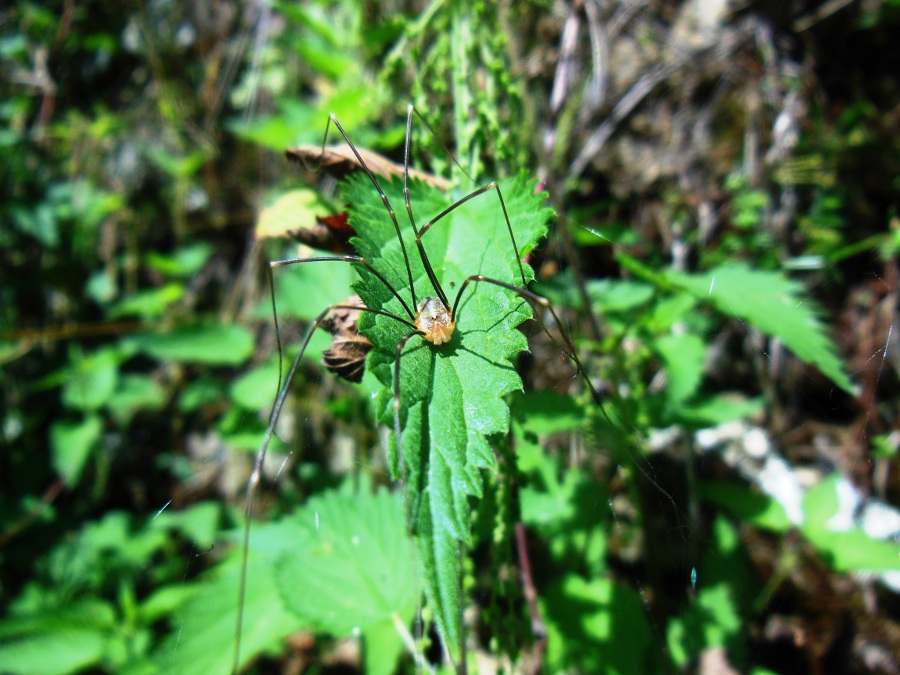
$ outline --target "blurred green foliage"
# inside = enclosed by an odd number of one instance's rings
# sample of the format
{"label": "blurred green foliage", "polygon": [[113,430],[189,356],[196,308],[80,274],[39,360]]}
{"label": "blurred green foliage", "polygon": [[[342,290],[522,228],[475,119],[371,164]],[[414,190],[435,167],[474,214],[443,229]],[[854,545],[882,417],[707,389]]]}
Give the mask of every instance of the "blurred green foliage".
{"label": "blurred green foliage", "polygon": [[[896,82],[857,50],[833,45],[884,40],[900,23],[897,1],[853,7],[854,21],[760,14],[755,25],[788,35],[821,76],[810,84],[777,70],[764,47],[741,55],[767,77],[728,101],[703,157],[672,170],[643,158],[679,155],[672,132],[652,148],[654,124],[666,119],[665,91],[616,130],[631,143],[599,152],[581,173],[560,168],[588,146],[617,101],[592,100],[601,62],[621,74],[623,63],[604,60],[595,7],[438,1],[416,10],[397,3],[321,2],[303,3],[13,3],[0,14],[0,486],[0,672],[220,673],[231,669],[240,571],[243,493],[279,381],[278,357],[293,358],[308,320],[348,295],[357,275],[345,264],[323,273],[306,266],[275,274],[275,294],[286,353],[277,355],[265,262],[298,254],[284,239],[253,234],[258,215],[293,221],[341,208],[326,180],[320,198],[304,191],[280,154],[290,145],[319,144],[332,111],[360,146],[402,160],[405,107],[411,100],[434,128],[416,124],[411,147],[418,166],[453,177],[457,191],[523,171],[547,181],[563,217],[550,241],[572,239],[566,256],[545,245],[530,254],[539,279],[532,287],[559,308],[592,380],[605,396],[605,415],[574,376],[559,339],[541,345],[532,329],[532,368],[521,362],[526,391],[508,395],[512,432],[490,436],[498,465],[468,478],[481,483],[463,495],[469,554],[451,571],[430,574],[461,591],[467,659],[515,671],[537,661],[549,672],[689,672],[715,649],[743,673],[779,668],[764,648],[764,618],[776,599],[785,607],[797,576],[897,571],[896,547],[853,522],[834,529],[849,484],[840,477],[871,461],[873,492],[896,505],[896,370],[886,351],[890,333],[848,334],[891,306],[900,238],[896,92],[877,82]],[[358,387],[337,382],[318,365],[329,338],[315,334],[275,438],[259,502],[267,521],[254,525],[241,649],[243,666],[260,671],[319,669],[342,658],[363,672],[412,672],[416,658],[439,659],[434,607],[424,607],[425,635],[415,633],[419,578],[399,499],[391,495],[376,422],[388,401],[372,373]],[[832,474],[797,492],[794,510],[726,463],[733,446],[699,456],[698,433],[740,423],[764,431],[784,451],[815,444],[802,430],[826,422],[861,440],[857,466],[831,456]],[[754,118],[743,109],[761,91],[803,97],[795,142],[752,172]],[[653,30],[678,23],[675,9],[647,8],[638,27],[626,15],[604,16],[607,27],[629,26],[625,60],[656,73],[638,54],[666,63]],[[565,26],[584,27],[588,56],[565,73]],[[729,97],[706,83],[677,102],[685,109]],[[687,81],[726,82],[697,51]],[[796,369],[787,378],[772,371],[786,348]],[[580,79],[589,84],[554,104],[554,91]],[[704,231],[699,202],[719,219]],[[729,31],[748,25],[729,15]]]}

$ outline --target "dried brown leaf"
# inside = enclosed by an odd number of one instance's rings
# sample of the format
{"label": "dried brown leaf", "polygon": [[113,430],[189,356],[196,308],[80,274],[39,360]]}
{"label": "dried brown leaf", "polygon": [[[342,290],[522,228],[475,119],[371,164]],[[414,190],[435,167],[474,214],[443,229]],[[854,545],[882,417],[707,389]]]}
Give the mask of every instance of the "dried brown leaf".
{"label": "dried brown leaf", "polygon": [[[362,166],[348,144],[325,146],[303,145],[288,149],[284,152],[289,160],[311,170],[322,170],[331,176],[341,179],[354,172],[362,170]],[[358,147],[359,154],[375,176],[387,178],[403,176],[403,166],[373,151]],[[449,181],[441,177],[410,168],[409,177],[415,179],[441,190],[448,190]]]}
{"label": "dried brown leaf", "polygon": [[[348,381],[358,383],[363,377],[366,357],[372,346],[371,342],[357,331],[359,317],[365,306],[360,297],[355,294],[342,302],[344,306],[334,309],[326,320],[322,321],[321,325],[332,332],[332,345],[323,355],[323,363],[329,371]],[[354,310],[349,305],[360,307]]]}

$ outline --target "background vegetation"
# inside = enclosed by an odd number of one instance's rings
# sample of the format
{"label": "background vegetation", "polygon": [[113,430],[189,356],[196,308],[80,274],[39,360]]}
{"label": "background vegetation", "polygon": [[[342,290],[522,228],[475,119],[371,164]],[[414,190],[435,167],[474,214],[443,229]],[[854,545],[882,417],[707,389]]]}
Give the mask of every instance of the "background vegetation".
{"label": "background vegetation", "polygon": [[[277,385],[277,356],[265,261],[297,255],[297,245],[257,224],[275,222],[278,234],[344,208],[326,178],[298,175],[282,157],[288,146],[321,143],[328,113],[333,111],[358,145],[401,160],[406,106],[412,100],[438,134],[418,125],[412,147],[420,168],[470,184],[448,160],[445,145],[477,184],[523,171],[545,184],[558,217],[547,241],[530,258],[538,277],[533,287],[561,309],[589,372],[625,431],[611,434],[558,345],[527,325],[531,354],[519,362],[526,393],[511,398],[511,434],[494,439],[499,469],[485,474],[484,499],[475,503],[464,586],[468,665],[472,671],[900,673],[898,464],[897,257],[900,240],[900,96],[897,75],[900,4],[895,1],[754,3],[701,2],[415,3],[66,2],[15,2],[0,11],[2,194],[0,201],[0,561],[0,672],[229,672],[234,636],[243,494]],[[391,496],[369,375],[359,387],[340,382],[318,366],[328,335],[315,340],[281,424],[259,503],[241,651],[253,672],[414,670],[406,645],[417,603],[400,502]],[[279,310],[285,343],[297,346],[309,319],[348,294],[350,269],[280,275]],[[349,534],[368,533],[378,546],[345,548]],[[343,525],[326,537],[313,525],[328,518]],[[430,632],[429,663],[441,660],[436,634]]]}

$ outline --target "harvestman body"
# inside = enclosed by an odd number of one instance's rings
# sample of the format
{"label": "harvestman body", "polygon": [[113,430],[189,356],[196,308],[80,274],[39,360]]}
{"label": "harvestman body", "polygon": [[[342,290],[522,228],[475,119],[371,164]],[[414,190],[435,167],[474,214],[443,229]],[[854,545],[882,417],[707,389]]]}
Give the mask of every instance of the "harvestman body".
{"label": "harvestman body", "polygon": [[[488,283],[511,291],[527,302],[549,312],[562,332],[563,350],[584,377],[595,401],[609,421],[602,397],[592,385],[561,322],[547,299],[524,288],[527,281],[504,198],[498,183],[492,182],[479,188],[455,202],[429,221],[420,230],[416,225],[410,200],[409,179],[410,141],[413,113],[428,127],[428,124],[410,104],[407,115],[403,176],[404,201],[422,266],[435,294],[419,298],[416,294],[410,260],[396,215],[387,196],[359,150],[354,146],[334,114],[329,115],[329,124],[335,125],[378,194],[392,223],[406,268],[406,275],[412,303],[408,304],[382,273],[361,256],[321,256],[274,261],[270,263],[269,272],[274,312],[275,299],[273,270],[278,267],[318,262],[341,262],[353,264],[372,274],[399,303],[407,316],[403,317],[380,309],[364,308],[364,312],[387,317],[409,327],[410,331],[397,342],[393,368],[393,423],[398,452],[402,453],[400,370],[402,351],[412,338],[419,336],[432,345],[438,346],[452,342],[459,315],[460,302],[469,284]],[[423,246],[422,237],[446,216],[470,200],[492,190],[496,193],[504,218],[522,287],[500,280],[477,274],[468,276],[463,280],[452,304],[446,296]],[[279,376],[279,392],[269,418],[267,429],[247,488],[239,603],[233,671],[238,672],[244,598],[246,589],[250,526],[255,491],[260,479],[268,447],[296,370],[314,332],[335,309],[360,310],[359,306],[338,303],[325,308],[312,323],[282,384]],[[282,349],[276,313],[275,322],[279,354]],[[402,454],[399,460],[401,475],[405,475]],[[414,510],[408,525],[411,531],[415,521]],[[326,128],[323,157],[328,133]]]}

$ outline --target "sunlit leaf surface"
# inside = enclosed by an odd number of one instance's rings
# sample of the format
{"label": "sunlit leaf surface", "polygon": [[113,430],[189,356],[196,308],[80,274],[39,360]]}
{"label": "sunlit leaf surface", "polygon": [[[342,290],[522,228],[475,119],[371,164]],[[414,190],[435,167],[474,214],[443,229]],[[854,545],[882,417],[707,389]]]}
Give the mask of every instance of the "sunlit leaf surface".
{"label": "sunlit leaf surface", "polygon": [[[450,654],[457,660],[461,654],[461,548],[469,539],[469,498],[481,496],[481,470],[493,468],[495,460],[487,437],[507,432],[510,412],[503,396],[521,387],[521,381],[510,360],[526,347],[526,339],[515,328],[532,315],[529,304],[514,292],[483,281],[465,287],[455,318],[457,329],[451,342],[436,347],[415,335],[402,352],[400,383],[404,470],[399,471],[406,483],[407,509],[424,573],[427,596]],[[427,256],[452,306],[467,276],[478,274],[519,286],[523,282],[497,192],[491,189],[440,219],[422,239]],[[351,181],[346,196],[352,207],[351,223],[358,234],[357,249],[392,285],[413,309],[404,260],[396,232],[377,192],[363,176]],[[374,345],[368,364],[385,386],[380,396],[380,421],[393,426],[393,372],[397,345],[412,329],[390,317],[368,315],[360,325]],[[544,198],[523,175],[500,184],[520,254],[525,255],[545,232],[545,225],[552,212],[542,206]],[[426,274],[412,234],[399,183],[384,184],[401,227],[412,271],[417,300],[436,293]],[[374,276],[362,268],[358,292],[370,308],[381,309],[411,321],[398,299]],[[419,229],[453,202],[445,193],[415,183],[412,188],[412,205]],[[526,282],[532,278],[532,271],[525,265]]]}

